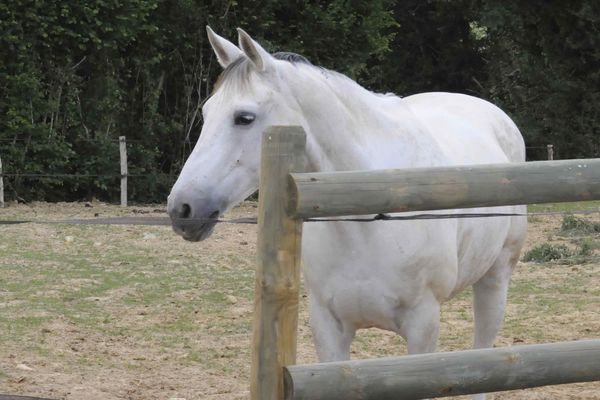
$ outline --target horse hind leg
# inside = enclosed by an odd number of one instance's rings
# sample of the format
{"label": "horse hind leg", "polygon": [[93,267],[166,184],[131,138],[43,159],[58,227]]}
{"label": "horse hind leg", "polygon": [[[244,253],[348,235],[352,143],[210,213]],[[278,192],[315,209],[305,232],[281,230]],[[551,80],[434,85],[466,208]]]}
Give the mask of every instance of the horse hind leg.
{"label": "horse hind leg", "polygon": [[[508,286],[510,278],[510,268],[507,263],[503,268],[499,266],[489,271],[486,275],[473,285],[474,299],[473,305],[474,309],[475,330],[473,348],[485,348],[492,347],[503,320],[506,306]],[[473,400],[485,400],[486,394],[477,394],[472,396]]]}
{"label": "horse hind leg", "polygon": [[[474,299],[473,305],[474,309],[475,330],[474,337],[474,348],[485,348],[492,347],[495,339],[502,324],[504,317],[507,300],[507,295],[511,273],[517,263],[524,237],[524,234],[520,240],[511,241],[512,246],[505,246],[500,255],[490,270],[477,282],[473,285]],[[478,394],[473,396],[473,400],[485,400],[485,394]]]}
{"label": "horse hind leg", "polygon": [[492,346],[503,321],[507,298],[507,294],[510,277],[511,268],[508,264],[501,267],[496,267],[491,270],[477,282],[473,285],[474,299],[473,307],[474,307],[475,330],[473,348],[486,348]]}

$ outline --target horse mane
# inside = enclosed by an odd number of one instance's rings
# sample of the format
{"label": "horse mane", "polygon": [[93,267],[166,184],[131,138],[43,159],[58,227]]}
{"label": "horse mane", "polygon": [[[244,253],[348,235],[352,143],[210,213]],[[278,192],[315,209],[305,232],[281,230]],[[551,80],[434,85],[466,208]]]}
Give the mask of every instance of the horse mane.
{"label": "horse mane", "polygon": [[[317,71],[330,77],[335,77],[339,79],[334,80],[344,87],[357,87],[378,97],[400,98],[393,93],[388,93],[382,94],[369,91],[347,76],[341,73],[319,66],[312,64],[305,56],[291,52],[277,52],[272,54],[275,59],[288,62],[294,65],[302,65],[310,67],[315,71]],[[252,62],[245,56],[240,56],[226,67],[217,79],[212,92],[213,95],[219,88],[225,84],[230,85],[235,90],[242,88],[249,84],[251,74],[253,70]]]}
{"label": "horse mane", "polygon": [[[244,56],[240,56],[228,65],[219,76],[213,89],[213,94],[225,82],[237,82],[245,85],[249,80],[250,74],[252,70],[252,65],[250,60]],[[299,54],[291,52],[277,52],[272,54],[273,57],[278,60],[286,61],[292,64],[302,64],[312,66],[314,66],[307,58]]]}
{"label": "horse mane", "polygon": [[296,53],[290,52],[277,52],[271,55],[273,56],[273,57],[279,60],[287,61],[293,63],[291,64],[301,63],[311,65],[313,65],[307,58],[302,55]]}

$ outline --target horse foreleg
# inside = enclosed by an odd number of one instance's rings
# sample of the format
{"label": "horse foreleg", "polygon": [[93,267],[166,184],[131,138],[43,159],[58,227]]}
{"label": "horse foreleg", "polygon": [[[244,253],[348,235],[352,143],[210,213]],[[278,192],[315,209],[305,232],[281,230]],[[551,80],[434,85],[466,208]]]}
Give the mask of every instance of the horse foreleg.
{"label": "horse foreleg", "polygon": [[321,362],[350,360],[350,346],[356,331],[355,329],[344,324],[338,319],[330,308],[310,298],[309,303],[310,324],[318,357]]}
{"label": "horse foreleg", "polygon": [[440,323],[440,303],[436,300],[432,298],[422,302],[410,309],[404,311],[401,326],[399,333],[407,340],[408,354],[430,353],[436,350],[439,333]]}

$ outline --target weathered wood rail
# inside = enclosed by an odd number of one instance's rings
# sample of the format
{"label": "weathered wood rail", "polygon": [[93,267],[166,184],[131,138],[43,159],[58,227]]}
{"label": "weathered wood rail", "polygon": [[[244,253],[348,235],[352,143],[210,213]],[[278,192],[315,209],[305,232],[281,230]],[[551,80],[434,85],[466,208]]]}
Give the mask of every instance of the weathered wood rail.
{"label": "weathered wood rail", "polygon": [[600,380],[600,341],[592,341],[421,355],[389,359],[295,366],[300,254],[303,219],[314,217],[372,214],[387,212],[414,211],[589,200],[600,199],[600,159],[418,169],[329,173],[304,173],[305,135],[301,127],[280,126],[267,128],[263,137],[259,207],[258,267],[256,273],[256,286],[251,393],[251,400],[307,399],[356,399],[367,400],[408,399],[533,387],[543,385]]}
{"label": "weathered wood rail", "polygon": [[285,400],[307,400],[334,399],[357,400],[373,399],[384,400],[412,400],[518,389],[540,386],[600,380],[600,340],[581,341],[532,345],[406,356],[400,357],[288,366],[285,370]]}
{"label": "weathered wood rail", "polygon": [[421,168],[397,170],[356,171],[328,173],[293,173],[289,179],[289,200],[288,209],[291,215],[302,218],[433,210],[499,206],[551,202],[566,202],[590,200],[600,198],[600,159],[583,159],[579,160],[544,161],[520,163]]}

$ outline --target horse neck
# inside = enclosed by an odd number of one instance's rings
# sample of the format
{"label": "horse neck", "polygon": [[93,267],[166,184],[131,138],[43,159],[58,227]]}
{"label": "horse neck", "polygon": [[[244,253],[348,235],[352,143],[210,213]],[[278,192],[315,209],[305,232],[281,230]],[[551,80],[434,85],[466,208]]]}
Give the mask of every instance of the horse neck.
{"label": "horse neck", "polygon": [[419,141],[419,129],[415,127],[414,117],[399,97],[376,94],[365,89],[350,79],[336,73],[307,66],[295,67],[293,79],[288,80],[292,96],[296,101],[302,115],[307,135],[307,155],[310,169],[316,171],[350,170],[367,169],[387,167],[378,154],[382,151],[390,151],[389,146],[394,146],[395,167],[401,167],[402,160],[407,165],[414,165],[415,149]]}

